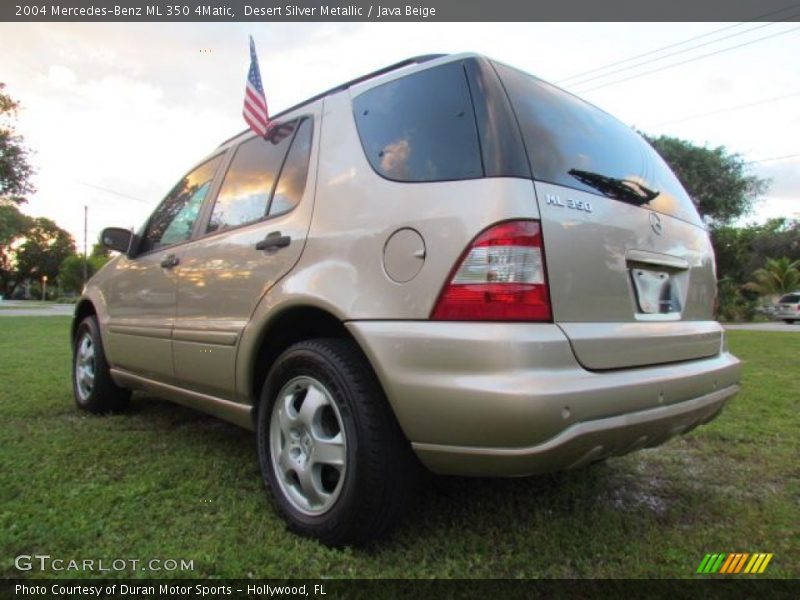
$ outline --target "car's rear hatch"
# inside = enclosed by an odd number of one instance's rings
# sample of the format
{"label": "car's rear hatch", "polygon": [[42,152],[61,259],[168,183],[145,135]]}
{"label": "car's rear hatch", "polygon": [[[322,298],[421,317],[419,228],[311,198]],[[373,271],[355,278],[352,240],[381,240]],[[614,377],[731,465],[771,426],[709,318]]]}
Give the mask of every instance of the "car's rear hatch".
{"label": "car's rear hatch", "polygon": [[517,118],[535,182],[535,189],[541,217],[553,319],[569,338],[577,358],[588,370],[616,369],[696,359],[716,355],[720,352],[722,329],[712,318],[716,287],[713,253],[706,230],[689,196],[661,158],[638,134],[603,111],[559,89],[509,67],[494,64]]}

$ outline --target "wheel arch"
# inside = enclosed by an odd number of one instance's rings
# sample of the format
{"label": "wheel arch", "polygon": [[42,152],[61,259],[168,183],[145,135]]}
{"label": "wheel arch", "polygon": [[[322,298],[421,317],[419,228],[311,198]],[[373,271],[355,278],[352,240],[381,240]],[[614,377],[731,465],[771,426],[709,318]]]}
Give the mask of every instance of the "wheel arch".
{"label": "wheel arch", "polygon": [[70,329],[70,336],[71,346],[74,346],[78,327],[85,318],[89,316],[93,316],[97,317],[97,312],[96,308],[91,300],[87,298],[82,298],[76,306]]}
{"label": "wheel arch", "polygon": [[328,310],[312,305],[295,305],[285,308],[276,314],[262,326],[256,338],[254,346],[257,350],[251,353],[251,357],[248,362],[246,381],[247,388],[245,394],[253,404],[253,416],[255,420],[261,390],[268,374],[275,361],[282,352],[295,343],[316,338],[337,338],[351,340],[377,377],[377,372],[358,342],[351,334],[340,319]]}

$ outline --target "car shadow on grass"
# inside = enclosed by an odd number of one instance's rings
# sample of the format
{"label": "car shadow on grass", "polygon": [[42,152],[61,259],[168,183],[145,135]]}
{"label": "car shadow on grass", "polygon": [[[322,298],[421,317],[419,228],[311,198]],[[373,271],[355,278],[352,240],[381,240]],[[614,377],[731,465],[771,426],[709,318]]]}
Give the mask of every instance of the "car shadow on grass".
{"label": "car shadow on grass", "polygon": [[[675,452],[675,441],[661,449],[644,451],[570,471],[520,478],[474,478],[442,476],[424,472],[418,493],[404,522],[390,537],[350,551],[359,560],[391,563],[407,552],[418,553],[424,562],[456,551],[476,554],[476,560],[487,560],[487,556],[524,555],[530,561],[540,561],[542,570],[550,576],[573,576],[586,573],[585,568],[574,564],[552,569],[552,558],[571,548],[577,554],[597,546],[599,553],[610,543],[627,543],[632,530],[646,536],[690,529],[700,506],[707,505],[714,492],[693,483],[683,470],[691,457]],[[160,436],[167,434],[175,447],[184,447],[190,455],[212,456],[227,474],[228,484],[242,478],[236,485],[267,511],[271,511],[261,484],[253,434],[213,417],[145,394],[135,394],[129,409],[125,429],[145,428]],[[509,571],[494,576],[532,575],[530,569],[507,557]],[[300,540],[311,555],[322,550],[315,541]],[[706,517],[713,518],[713,511],[705,510]],[[436,572],[446,576],[438,567]]]}

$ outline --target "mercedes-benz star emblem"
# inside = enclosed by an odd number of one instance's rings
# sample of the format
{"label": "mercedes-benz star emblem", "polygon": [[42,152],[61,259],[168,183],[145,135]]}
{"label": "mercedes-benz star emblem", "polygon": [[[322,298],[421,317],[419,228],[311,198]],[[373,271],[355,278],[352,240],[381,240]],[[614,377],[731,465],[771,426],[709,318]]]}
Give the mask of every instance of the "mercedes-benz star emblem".
{"label": "mercedes-benz star emblem", "polygon": [[651,212],[649,216],[650,220],[650,224],[652,229],[657,235],[661,235],[663,230],[661,219],[657,213]]}

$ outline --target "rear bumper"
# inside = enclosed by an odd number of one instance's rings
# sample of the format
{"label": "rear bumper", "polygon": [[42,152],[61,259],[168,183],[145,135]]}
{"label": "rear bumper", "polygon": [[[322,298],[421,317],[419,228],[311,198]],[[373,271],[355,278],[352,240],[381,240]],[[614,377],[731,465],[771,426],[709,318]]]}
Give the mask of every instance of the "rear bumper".
{"label": "rear bumper", "polygon": [[800,311],[792,310],[794,311],[776,311],[774,314],[774,318],[778,320],[787,320],[785,319],[794,320],[800,320]]}
{"label": "rear bumper", "polygon": [[673,436],[684,433],[711,420],[719,414],[725,402],[740,389],[735,385],[700,397],[668,406],[579,423],[569,427],[553,438],[539,445],[523,448],[460,447],[421,443],[415,443],[413,447],[422,461],[434,472],[469,475],[516,476],[575,468],[611,456],[619,456],[642,448],[660,445]]}
{"label": "rear bumper", "polygon": [[577,362],[563,332],[553,324],[405,322],[362,321],[347,324],[372,363],[403,430],[422,462],[435,472],[468,475],[522,475],[571,468],[612,455],[659,444],[715,417],[728,399],[738,391],[739,361],[724,350],[712,358],[655,366],[600,372],[587,371]]}

